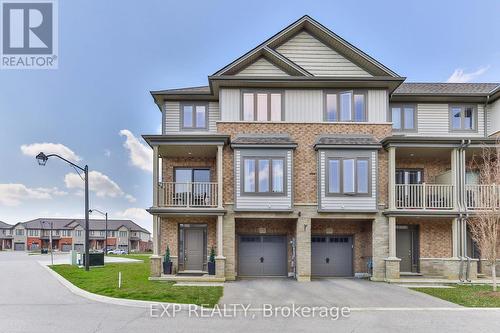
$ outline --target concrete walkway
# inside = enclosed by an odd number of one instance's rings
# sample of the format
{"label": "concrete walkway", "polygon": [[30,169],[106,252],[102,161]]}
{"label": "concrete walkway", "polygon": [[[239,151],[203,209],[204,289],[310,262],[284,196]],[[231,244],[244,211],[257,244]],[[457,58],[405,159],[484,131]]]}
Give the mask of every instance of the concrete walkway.
{"label": "concrete walkway", "polygon": [[[183,311],[174,317],[152,318],[149,309],[144,309],[99,303],[74,295],[36,261],[46,259],[19,252],[0,252],[0,333],[10,333],[39,331],[82,332],[207,332],[235,331],[242,332],[303,332],[307,331],[322,332],[399,332],[403,330],[414,332],[498,332],[499,310],[473,310],[449,307],[440,309],[417,310],[413,309],[378,309],[354,311],[349,318],[334,321],[329,319],[315,318],[286,318],[281,316],[264,318],[258,313],[253,312],[247,317],[243,317],[241,313],[232,318],[201,318]],[[308,285],[291,284],[285,289],[287,294],[293,294],[296,288],[306,289]],[[226,284],[225,297],[232,295],[228,288],[233,288],[237,283]],[[237,303],[243,303],[247,298],[242,297]],[[269,280],[259,282],[264,285],[268,284]],[[315,289],[314,283],[308,288]],[[283,303],[290,298],[282,298]],[[284,290],[278,297],[285,295]],[[253,283],[246,283],[250,288]]]}

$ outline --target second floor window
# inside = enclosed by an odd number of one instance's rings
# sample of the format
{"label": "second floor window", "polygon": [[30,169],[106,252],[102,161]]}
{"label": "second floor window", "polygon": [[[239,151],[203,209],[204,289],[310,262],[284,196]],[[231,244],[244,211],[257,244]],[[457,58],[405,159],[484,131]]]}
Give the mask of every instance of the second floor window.
{"label": "second floor window", "polygon": [[32,230],[28,230],[28,235],[31,236],[37,236],[39,235],[39,231],[37,230],[30,229]]}
{"label": "second floor window", "polygon": [[22,229],[16,229],[15,234],[18,236],[23,236],[24,234],[24,230]]}
{"label": "second floor window", "polygon": [[333,194],[358,195],[368,195],[370,190],[369,181],[369,158],[330,158],[328,161],[328,193]]}
{"label": "second floor window", "polygon": [[454,105],[450,107],[450,126],[452,131],[473,131],[476,125],[475,114],[475,108],[471,105]]}
{"label": "second floor window", "polygon": [[119,231],[119,237],[123,238],[127,237],[127,232],[125,231]]}
{"label": "second floor window", "polygon": [[416,115],[415,106],[411,105],[392,105],[391,108],[391,120],[393,124],[393,130],[399,131],[410,130],[416,130]]}
{"label": "second floor window", "polygon": [[279,92],[244,92],[242,97],[243,101],[242,106],[242,119],[246,121],[282,121],[282,106],[283,108],[282,98],[283,94]]}
{"label": "second floor window", "polygon": [[208,105],[205,103],[181,103],[181,114],[182,130],[204,130],[208,129]]}
{"label": "second floor window", "polygon": [[76,231],[76,236],[79,237],[83,236],[82,235],[82,230],[76,230],[75,233]]}
{"label": "second floor window", "polygon": [[263,194],[276,193],[284,193],[285,170],[284,159],[278,158],[245,158],[243,168],[243,190],[247,193],[259,193]]}
{"label": "second floor window", "polygon": [[356,91],[338,91],[334,92],[325,92],[325,112],[324,119],[328,122],[364,122],[367,120],[366,111],[366,96],[364,92]]}

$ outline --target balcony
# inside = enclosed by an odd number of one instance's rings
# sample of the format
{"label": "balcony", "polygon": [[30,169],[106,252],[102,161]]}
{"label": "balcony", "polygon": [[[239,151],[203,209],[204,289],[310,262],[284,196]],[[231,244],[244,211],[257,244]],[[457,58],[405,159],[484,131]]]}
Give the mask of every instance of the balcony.
{"label": "balcony", "polygon": [[496,208],[500,208],[500,185],[496,185],[494,184],[490,185],[468,184],[465,187],[465,194],[466,208],[469,210],[487,210]]}
{"label": "balcony", "polygon": [[159,182],[159,207],[186,208],[214,208],[219,206],[218,198],[218,184],[214,182]]}
{"label": "balcony", "polygon": [[454,185],[450,184],[428,184],[424,183],[420,184],[395,184],[395,209],[419,209],[424,210],[428,209],[435,210],[450,210],[454,208]]}

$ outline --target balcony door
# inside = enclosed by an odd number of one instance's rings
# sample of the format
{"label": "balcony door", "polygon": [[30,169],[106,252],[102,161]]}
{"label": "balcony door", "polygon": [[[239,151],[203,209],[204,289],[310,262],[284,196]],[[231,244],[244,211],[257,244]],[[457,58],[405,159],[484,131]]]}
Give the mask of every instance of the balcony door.
{"label": "balcony door", "polygon": [[210,181],[210,169],[206,168],[176,168],[174,173],[175,191],[176,196],[190,205],[203,206],[210,201],[211,190]]}
{"label": "balcony door", "polygon": [[423,170],[421,169],[397,169],[396,172],[396,184],[419,184],[423,183]]}

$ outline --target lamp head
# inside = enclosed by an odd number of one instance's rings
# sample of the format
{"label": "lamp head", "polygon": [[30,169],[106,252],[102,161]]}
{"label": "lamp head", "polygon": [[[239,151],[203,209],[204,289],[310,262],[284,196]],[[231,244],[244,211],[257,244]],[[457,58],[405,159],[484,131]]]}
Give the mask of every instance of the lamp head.
{"label": "lamp head", "polygon": [[37,160],[39,165],[44,166],[45,166],[46,162],[47,162],[48,158],[43,152],[40,152],[36,157]]}

